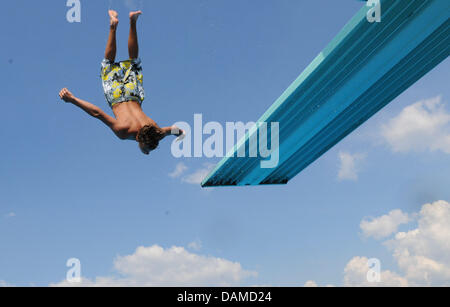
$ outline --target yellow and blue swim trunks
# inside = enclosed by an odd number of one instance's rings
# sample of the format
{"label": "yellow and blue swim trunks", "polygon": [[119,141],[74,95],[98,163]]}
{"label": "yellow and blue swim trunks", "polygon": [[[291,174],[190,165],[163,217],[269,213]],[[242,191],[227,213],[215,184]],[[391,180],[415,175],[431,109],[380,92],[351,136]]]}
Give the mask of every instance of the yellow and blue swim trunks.
{"label": "yellow and blue swim trunks", "polygon": [[106,100],[111,108],[117,104],[128,101],[135,101],[141,104],[144,100],[145,96],[143,85],[143,76],[140,58],[114,63],[106,59],[102,61],[101,73],[102,83]]}

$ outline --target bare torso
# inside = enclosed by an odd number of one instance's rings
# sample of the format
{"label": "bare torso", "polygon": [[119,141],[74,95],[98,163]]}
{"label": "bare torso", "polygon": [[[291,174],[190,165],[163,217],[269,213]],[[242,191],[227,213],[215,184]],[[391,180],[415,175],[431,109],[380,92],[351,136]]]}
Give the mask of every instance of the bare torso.
{"label": "bare torso", "polygon": [[147,116],[143,111],[139,103],[132,101],[128,101],[115,105],[112,110],[117,120],[117,126],[113,129],[117,136],[122,139],[136,140],[136,137],[141,128],[147,125],[157,126],[156,122]]}

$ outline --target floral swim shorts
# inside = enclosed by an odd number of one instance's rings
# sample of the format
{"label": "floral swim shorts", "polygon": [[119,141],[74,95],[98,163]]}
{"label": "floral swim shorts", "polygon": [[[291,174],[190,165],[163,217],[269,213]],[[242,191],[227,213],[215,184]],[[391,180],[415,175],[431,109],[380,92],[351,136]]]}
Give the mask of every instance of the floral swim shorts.
{"label": "floral swim shorts", "polygon": [[141,63],[141,59],[132,59],[115,63],[105,59],[102,62],[101,76],[104,92],[107,101],[111,108],[117,104],[128,101],[135,101],[141,104],[145,98],[145,94],[143,86],[143,77]]}

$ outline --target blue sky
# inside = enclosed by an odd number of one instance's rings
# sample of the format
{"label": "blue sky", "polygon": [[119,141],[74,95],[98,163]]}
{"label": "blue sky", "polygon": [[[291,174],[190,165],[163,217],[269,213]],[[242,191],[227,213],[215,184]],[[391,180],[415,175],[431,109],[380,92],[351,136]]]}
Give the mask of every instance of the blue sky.
{"label": "blue sky", "polygon": [[[381,259],[382,267],[407,278],[409,273],[388,248],[359,224],[369,217],[381,217],[396,209],[412,216],[407,223],[393,222],[405,231],[424,226],[420,222],[428,216],[423,204],[450,200],[450,151],[444,142],[449,138],[449,60],[445,61],[285,186],[202,190],[191,175],[218,161],[214,159],[174,159],[170,153],[170,141],[166,141],[149,157],[140,154],[136,143],[117,140],[107,128],[74,107],[60,102],[57,92],[67,86],[75,95],[98,105],[111,114],[104,99],[99,73],[108,31],[107,10],[112,2],[119,13],[118,58],[127,59],[128,11],[125,3],[135,4],[145,12],[138,24],[147,96],[143,111],[163,126],[180,121],[192,122],[194,113],[202,113],[204,121],[255,121],[262,114],[363,5],[360,1],[239,0],[141,1],[82,1],[82,23],[67,23],[65,1],[42,2],[18,0],[3,3],[0,25],[3,41],[0,56],[2,67],[2,114],[0,176],[0,285],[46,285],[60,282],[66,277],[66,260],[75,257],[81,260],[83,277],[93,281],[98,277],[126,275],[128,281],[137,276],[138,283],[146,278],[136,273],[137,268],[164,277],[167,284],[176,284],[167,272],[155,272],[149,262],[162,260],[148,255],[176,255],[165,266],[175,269],[188,258],[213,271],[219,258],[236,271],[224,273],[226,284],[300,286],[311,280],[320,285],[343,285],[348,274],[344,270],[355,256]],[[411,113],[431,122],[422,130],[412,130],[400,136],[388,134],[406,122],[411,123]],[[212,275],[207,278],[180,280],[185,284],[222,284],[221,277]],[[128,269],[127,256],[142,259],[142,267]],[[436,97],[441,99],[433,106],[416,104]],[[438,258],[446,265],[450,257],[445,249]],[[342,172],[341,153],[347,154],[347,169]],[[181,164],[185,172],[177,176],[168,176]],[[438,280],[450,282],[447,275]],[[185,250],[170,250],[174,246]]]}

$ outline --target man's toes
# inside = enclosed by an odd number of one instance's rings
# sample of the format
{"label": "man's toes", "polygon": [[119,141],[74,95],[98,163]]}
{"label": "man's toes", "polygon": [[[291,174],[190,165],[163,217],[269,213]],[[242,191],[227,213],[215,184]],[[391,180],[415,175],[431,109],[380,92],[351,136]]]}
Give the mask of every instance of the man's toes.
{"label": "man's toes", "polygon": [[139,19],[138,18],[142,13],[142,11],[137,11],[133,12],[129,12],[131,13],[129,15],[131,19],[135,20]]}
{"label": "man's toes", "polygon": [[117,18],[118,14],[117,12],[113,10],[109,10],[109,13],[110,17],[114,17]]}

